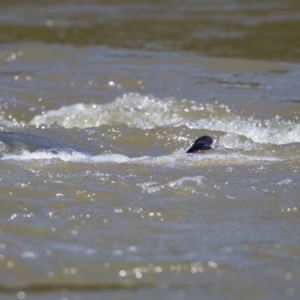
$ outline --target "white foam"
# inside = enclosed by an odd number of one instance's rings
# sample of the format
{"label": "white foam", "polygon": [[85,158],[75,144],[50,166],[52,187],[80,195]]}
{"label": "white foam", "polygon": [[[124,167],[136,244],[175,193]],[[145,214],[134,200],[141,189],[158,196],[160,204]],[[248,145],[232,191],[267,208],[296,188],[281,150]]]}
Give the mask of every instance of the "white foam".
{"label": "white foam", "polygon": [[97,127],[104,124],[109,125],[113,125],[124,123],[131,127],[146,129],[167,126],[175,126],[185,125],[190,128],[205,129],[212,131],[220,131],[226,133],[246,136],[249,140],[247,145],[243,145],[237,140],[234,142],[224,143],[224,147],[235,148],[251,148],[253,142],[258,143],[284,144],[300,142],[300,124],[295,122],[282,120],[278,117],[268,120],[259,120],[252,117],[244,118],[233,114],[227,106],[220,104],[216,105],[197,103],[193,101],[177,100],[170,98],[161,99],[150,96],[145,96],[137,94],[125,94],[124,96],[116,98],[113,102],[107,104],[101,105],[92,104],[88,105],[81,103],[76,104],[49,111],[42,115],[38,115],[33,118],[30,123],[32,125],[39,125],[43,124],[50,125],[56,122],[67,128],[74,127],[84,128],[91,127]]}
{"label": "white foam", "polygon": [[170,167],[189,166],[194,166],[198,164],[208,164],[212,165],[216,164],[233,163],[253,163],[263,161],[269,162],[278,161],[282,161],[282,159],[266,156],[255,156],[240,154],[241,153],[224,154],[216,152],[212,152],[209,154],[192,154],[178,153],[154,157],[146,156],[130,158],[127,156],[119,154],[102,154],[94,156],[90,156],[76,151],[64,150],[58,151],[56,148],[55,151],[51,150],[39,151],[31,153],[26,150],[19,154],[7,154],[3,155],[2,160],[27,161],[37,161],[46,162],[46,164],[60,164],[57,160],[61,160],[65,162],[103,163],[111,163],[113,164],[126,163],[152,165],[162,165]]}
{"label": "white foam", "polygon": [[57,110],[51,110],[42,115],[38,115],[33,118],[30,123],[32,125],[50,124],[56,122],[67,128],[76,127],[84,128],[91,127],[97,127],[104,124],[111,125],[121,123],[125,123],[130,126],[140,128],[152,128],[157,126],[174,125],[184,120],[180,115],[180,110],[178,106],[182,106],[179,102],[173,99],[160,99],[149,96],[142,96],[138,94],[126,94],[122,97],[118,97],[112,102],[107,104],[101,105],[92,104],[88,105],[81,103],[62,107]]}
{"label": "white foam", "polygon": [[279,182],[275,184],[279,185],[288,185],[293,181],[290,179],[286,179],[282,180]]}
{"label": "white foam", "polygon": [[21,154],[9,154],[2,156],[2,160],[30,161],[37,160],[41,161],[42,160],[52,160],[58,159],[67,162],[73,162],[96,163],[103,163],[107,162],[116,163],[123,163],[129,161],[129,159],[127,156],[118,154],[106,154],[94,156],[90,156],[82,153],[73,151],[74,152],[67,151],[61,150],[63,151],[57,151],[56,150],[54,154],[51,150],[47,150],[43,151],[39,151],[31,153],[27,151],[23,151]]}
{"label": "white foam", "polygon": [[[190,122],[189,120],[186,124],[189,128],[195,128],[213,130],[220,131],[228,133],[232,133],[245,136],[251,139],[255,142],[268,144],[269,143],[278,145],[291,143],[300,142],[300,124],[295,123],[291,121],[286,121],[276,117],[270,120],[266,120],[262,121],[252,118],[244,119],[237,116],[229,116],[228,118],[212,119],[200,119],[197,121]],[[234,143],[233,146],[239,146]]]}

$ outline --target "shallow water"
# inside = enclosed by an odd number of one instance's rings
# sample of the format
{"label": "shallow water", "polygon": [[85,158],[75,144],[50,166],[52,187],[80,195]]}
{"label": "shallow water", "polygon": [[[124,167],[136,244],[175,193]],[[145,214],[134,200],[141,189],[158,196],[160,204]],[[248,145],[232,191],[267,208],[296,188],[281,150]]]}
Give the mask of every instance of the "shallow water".
{"label": "shallow water", "polygon": [[[132,1],[53,2],[49,3],[35,2],[1,1],[0,20],[0,107],[0,184],[1,188],[0,235],[0,299],[78,300],[85,299],[299,299],[300,270],[299,201],[300,144],[299,24],[300,8],[297,1],[248,2],[244,1]],[[185,154],[186,149],[201,135],[213,136],[215,149],[203,154]]]}

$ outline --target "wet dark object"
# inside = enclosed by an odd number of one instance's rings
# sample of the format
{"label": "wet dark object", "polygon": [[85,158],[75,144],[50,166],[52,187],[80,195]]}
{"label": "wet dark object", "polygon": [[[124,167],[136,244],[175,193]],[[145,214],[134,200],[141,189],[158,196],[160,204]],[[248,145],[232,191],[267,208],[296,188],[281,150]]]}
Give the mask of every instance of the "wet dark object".
{"label": "wet dark object", "polygon": [[25,150],[30,152],[34,152],[40,150],[52,150],[56,149],[63,150],[67,149],[91,155],[96,155],[98,152],[72,141],[66,141],[60,137],[55,132],[45,131],[45,130],[37,132],[37,130],[32,132],[28,130],[25,132],[22,131],[18,132],[0,132],[0,156],[9,153],[18,154]]}
{"label": "wet dark object", "polygon": [[213,142],[213,139],[209,136],[202,136],[197,139],[196,140],[192,146],[188,149],[186,153],[190,153],[194,152],[199,151],[211,150],[212,148],[211,146]]}

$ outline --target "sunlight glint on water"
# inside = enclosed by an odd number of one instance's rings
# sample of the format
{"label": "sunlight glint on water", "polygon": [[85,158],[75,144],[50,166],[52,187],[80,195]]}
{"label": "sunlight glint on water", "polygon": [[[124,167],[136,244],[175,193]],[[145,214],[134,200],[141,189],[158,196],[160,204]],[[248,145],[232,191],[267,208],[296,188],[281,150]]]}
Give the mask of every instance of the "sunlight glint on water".
{"label": "sunlight glint on water", "polygon": [[[61,1],[42,2],[2,1],[0,12],[0,142],[0,299],[60,300],[139,299],[277,300],[298,299],[300,278],[299,201],[300,142],[299,121],[300,117],[299,8],[297,1],[222,1],[190,0],[185,2],[164,0],[158,1]],[[213,149],[205,153],[185,153],[198,136],[209,135],[214,139]]]}

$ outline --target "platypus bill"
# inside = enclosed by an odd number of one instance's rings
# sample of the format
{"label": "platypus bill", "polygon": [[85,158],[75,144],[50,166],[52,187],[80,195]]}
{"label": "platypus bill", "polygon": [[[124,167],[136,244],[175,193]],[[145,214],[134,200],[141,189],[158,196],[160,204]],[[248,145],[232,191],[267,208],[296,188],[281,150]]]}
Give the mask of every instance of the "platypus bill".
{"label": "platypus bill", "polygon": [[209,136],[202,136],[198,138],[197,138],[193,145],[188,149],[186,153],[191,153],[199,151],[211,150],[212,148],[211,146],[213,142],[213,139]]}

